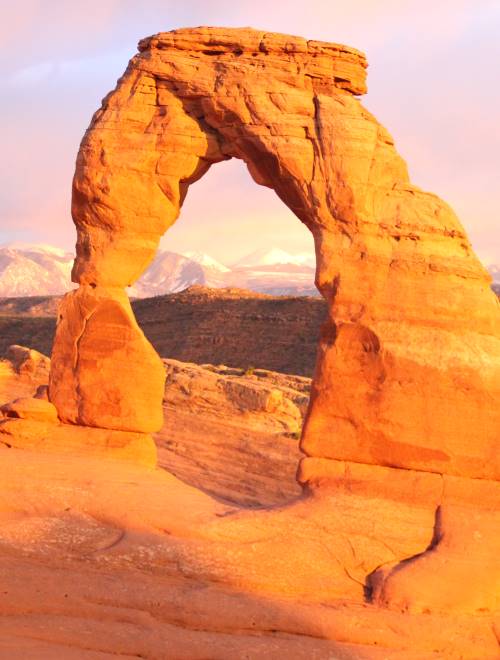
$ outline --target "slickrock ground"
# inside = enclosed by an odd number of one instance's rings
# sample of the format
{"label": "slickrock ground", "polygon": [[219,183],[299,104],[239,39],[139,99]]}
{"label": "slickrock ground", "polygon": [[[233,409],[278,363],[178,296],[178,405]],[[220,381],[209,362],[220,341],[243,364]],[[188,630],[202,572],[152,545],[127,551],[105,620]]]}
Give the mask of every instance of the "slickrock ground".
{"label": "slickrock ground", "polygon": [[[247,658],[418,660],[429,658],[496,659],[500,620],[490,612],[455,613],[453,608],[439,613],[404,613],[371,605],[364,575],[427,546],[434,533],[434,505],[416,496],[417,488],[402,493],[396,472],[381,468],[364,481],[361,466],[341,464],[342,473],[353,473],[349,490],[324,490],[300,500],[294,472],[297,461],[297,440],[287,429],[303,406],[309,380],[257,370],[251,375],[235,369],[165,361],[169,386],[165,398],[165,425],[157,439],[161,463],[177,475],[119,460],[86,457],[79,453],[0,447],[1,482],[0,503],[0,657],[15,660],[146,658],[222,659]],[[18,373],[3,361],[0,381],[1,391],[29,395],[41,382]],[[281,404],[268,411],[270,401],[276,403],[276,391],[281,392]],[[275,505],[265,511],[254,507]]]}
{"label": "slickrock ground", "polygon": [[241,370],[207,365],[203,367],[164,359],[167,370],[167,378],[164,402],[164,426],[156,438],[160,465],[187,483],[226,501],[249,506],[266,506],[286,503],[302,493],[295,479],[300,454],[298,440],[309,396],[310,379],[257,369],[251,375]]}

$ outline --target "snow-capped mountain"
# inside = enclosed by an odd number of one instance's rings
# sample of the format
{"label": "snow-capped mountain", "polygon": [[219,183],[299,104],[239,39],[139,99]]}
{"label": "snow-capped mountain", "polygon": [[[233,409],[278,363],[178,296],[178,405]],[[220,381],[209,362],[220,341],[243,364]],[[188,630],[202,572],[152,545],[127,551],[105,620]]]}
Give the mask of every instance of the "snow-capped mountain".
{"label": "snow-capped mountain", "polygon": [[0,296],[5,297],[39,295],[56,295],[64,293],[71,287],[70,276],[74,255],[52,246],[19,244],[0,246]]}
{"label": "snow-capped mountain", "polygon": [[315,255],[310,253],[303,253],[292,255],[279,248],[261,249],[253,252],[235,263],[230,274],[226,275],[226,280],[235,286],[273,295],[319,295],[314,285],[315,265]]}
{"label": "snow-capped mountain", "polygon": [[[190,286],[197,284],[215,288],[230,287],[245,288],[259,292],[277,295],[315,295],[314,280],[314,255],[306,253],[292,255],[278,248],[255,251],[239,261],[231,268],[202,252],[187,252],[183,255],[161,249],[144,275],[128,290],[131,297],[148,297],[181,291]],[[6,297],[62,294],[74,286],[70,280],[73,255],[53,246],[20,244],[0,245],[0,297]]]}
{"label": "snow-capped mountain", "polygon": [[203,285],[214,288],[221,288],[227,286],[226,281],[226,275],[232,270],[210,256],[202,252],[197,252],[191,251],[184,253],[184,256],[201,266],[204,274],[204,278]]}
{"label": "snow-capped mountain", "polygon": [[274,247],[269,249],[265,248],[257,250],[246,256],[235,263],[233,268],[250,268],[290,264],[298,266],[306,266],[311,268],[315,268],[315,255],[312,253],[301,253],[296,255],[292,255],[279,248]]}
{"label": "snow-capped mountain", "polygon": [[212,269],[212,270],[220,272],[229,272],[230,268],[222,264],[210,256],[205,253],[197,251],[189,251],[184,253],[182,255],[206,268]]}
{"label": "snow-capped mountain", "polygon": [[500,265],[492,264],[488,266],[488,270],[493,279],[492,287],[495,292],[500,295]]}
{"label": "snow-capped mountain", "polygon": [[[192,251],[181,254],[161,249],[146,272],[128,291],[130,296],[140,298],[179,292],[195,284],[216,288],[235,287],[273,295],[319,295],[314,285],[315,258],[313,253],[290,254],[280,248],[260,249],[240,259],[230,268],[205,253]],[[19,243],[0,246],[0,297],[12,297],[58,295],[74,287],[70,279],[73,255],[59,248],[47,245],[32,245]],[[500,265],[493,264],[487,267],[493,279],[492,288],[500,295]]]}
{"label": "snow-capped mountain", "polygon": [[206,279],[204,269],[199,263],[184,256],[170,251],[159,251],[150,266],[140,279],[128,290],[130,296],[140,298],[179,292],[195,284],[206,285]]}

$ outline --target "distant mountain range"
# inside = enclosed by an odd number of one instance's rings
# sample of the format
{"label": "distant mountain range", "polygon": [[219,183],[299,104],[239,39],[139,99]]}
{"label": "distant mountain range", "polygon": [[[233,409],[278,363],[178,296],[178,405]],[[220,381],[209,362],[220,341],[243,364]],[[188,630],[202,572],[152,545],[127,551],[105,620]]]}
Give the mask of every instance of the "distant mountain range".
{"label": "distant mountain range", "polygon": [[[200,252],[187,252],[183,254],[160,250],[146,272],[128,291],[131,297],[142,298],[180,292],[193,285],[202,285],[214,288],[236,287],[273,295],[319,295],[314,285],[315,263],[314,254],[306,253],[292,255],[279,248],[271,248],[253,252],[237,262],[231,267],[222,264],[208,255]],[[30,245],[17,243],[0,247],[0,297],[40,296],[61,294],[73,287],[70,276],[74,255],[61,249],[46,245]]]}
{"label": "distant mountain range", "polygon": [[13,297],[33,295],[56,295],[66,291],[70,288],[70,278],[73,256],[60,249],[46,245],[35,245],[14,244],[6,246],[0,246],[0,297]]}
{"label": "distant mountain range", "polygon": [[[180,292],[193,285],[201,285],[213,288],[235,287],[272,295],[319,295],[314,285],[315,265],[315,256],[311,253],[290,254],[279,248],[273,247],[252,252],[231,266],[224,265],[203,252],[188,252],[181,254],[161,249],[146,272],[128,291],[131,297],[142,298]],[[31,245],[18,243],[0,247],[0,297],[43,296],[61,294],[73,287],[70,276],[74,255],[49,245]],[[500,294],[500,265],[490,265],[489,270],[493,278],[493,289]]]}
{"label": "distant mountain range", "polygon": [[493,279],[492,287],[495,292],[500,295],[500,265],[489,265],[488,269]]}

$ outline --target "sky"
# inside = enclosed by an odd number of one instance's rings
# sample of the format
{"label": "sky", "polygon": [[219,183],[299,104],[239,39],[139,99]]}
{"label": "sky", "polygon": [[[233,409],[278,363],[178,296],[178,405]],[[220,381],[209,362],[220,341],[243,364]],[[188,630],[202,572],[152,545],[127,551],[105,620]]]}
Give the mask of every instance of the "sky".
{"label": "sky", "polygon": [[[500,264],[500,89],[498,67],[500,60],[500,0],[272,0],[188,0],[178,1],[160,0],[0,0],[0,136],[1,140],[0,243],[17,241],[54,244],[72,250],[76,236],[70,215],[71,182],[78,145],[94,111],[124,70],[140,38],[163,30],[200,25],[248,26],[352,45],[368,54],[368,94],[362,102],[392,134],[416,185],[438,194],[455,209],[483,262]],[[293,253],[313,250],[311,236],[271,190],[255,185],[242,162],[234,160],[216,165],[190,189],[178,221],[165,236],[161,246],[178,252],[201,250],[229,264],[252,250],[274,245]]]}

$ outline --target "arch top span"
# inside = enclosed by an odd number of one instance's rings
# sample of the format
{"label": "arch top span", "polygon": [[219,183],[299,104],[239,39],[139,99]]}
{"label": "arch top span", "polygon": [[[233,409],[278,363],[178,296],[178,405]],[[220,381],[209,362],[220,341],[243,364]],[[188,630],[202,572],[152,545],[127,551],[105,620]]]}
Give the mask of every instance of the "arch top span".
{"label": "arch top span", "polygon": [[[78,283],[104,283],[123,287],[137,279],[154,255],[160,237],[177,217],[188,186],[202,176],[213,163],[230,157],[243,158],[256,182],[271,187],[299,218],[312,228],[330,211],[322,190],[327,168],[322,161],[331,148],[321,144],[340,132],[327,117],[360,111],[353,95],[366,92],[366,59],[359,51],[343,46],[250,29],[197,28],[176,30],[144,39],[114,91],[104,99],[81,143],[73,185],[73,217],[78,230],[77,259],[73,276]],[[324,207],[317,212],[311,209],[311,194]],[[119,265],[115,256],[128,253],[127,265]]]}
{"label": "arch top span", "polygon": [[313,85],[323,85],[334,86],[360,96],[366,93],[366,73],[367,63],[366,56],[360,51],[345,45],[314,40],[307,40],[301,37],[245,28],[230,28],[200,27],[193,29],[179,29],[150,36],[141,40],[138,45],[138,50],[142,53],[149,51],[166,51],[189,54],[207,55],[222,61],[238,58],[240,63],[262,56],[266,58],[266,66],[274,64],[282,69],[303,69],[305,75],[311,77]]}

